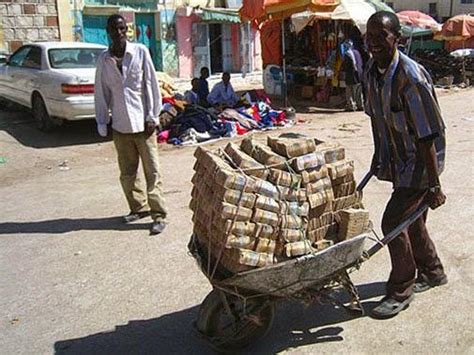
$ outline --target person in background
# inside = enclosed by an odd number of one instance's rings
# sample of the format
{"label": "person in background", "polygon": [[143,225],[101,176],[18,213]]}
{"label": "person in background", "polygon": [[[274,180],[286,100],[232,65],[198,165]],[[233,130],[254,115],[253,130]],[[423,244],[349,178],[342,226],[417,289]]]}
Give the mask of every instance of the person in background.
{"label": "person in background", "polygon": [[363,61],[360,53],[354,46],[352,39],[349,39],[346,43],[346,49],[343,62],[343,69],[345,74],[346,94],[346,111],[363,111],[363,100],[362,85],[361,83],[363,75]]}
{"label": "person in background", "polygon": [[[108,127],[111,122],[114,144],[117,152],[121,184],[131,212],[123,218],[127,224],[151,214],[153,221],[150,231],[151,234],[159,234],[165,229],[167,213],[163,196],[161,174],[160,176],[156,133],[161,107],[161,95],[152,61],[148,50],[144,45],[128,42],[126,37],[127,27],[125,20],[121,15],[116,14],[109,17],[107,21],[107,32],[111,39],[110,48],[102,53],[98,60],[95,81],[95,105],[97,128],[100,135],[105,137],[108,133]],[[141,159],[145,175],[147,190],[143,191],[137,173]]]}
{"label": "person in background", "polygon": [[187,104],[190,104],[199,105],[200,102],[199,97],[198,90],[199,92],[199,79],[197,78],[193,78],[191,82],[192,88],[192,89],[185,92],[184,97]]}
{"label": "person in background", "polygon": [[[368,48],[373,58],[368,64],[364,81],[367,89],[366,112],[371,118],[375,149],[370,171],[379,179],[392,182],[393,190],[382,219],[382,230],[386,236],[416,210],[426,204],[433,210],[445,204],[446,198],[441,188],[439,176],[444,169],[446,144],[445,135],[445,127],[431,77],[424,68],[397,49],[397,44],[401,34],[401,28],[398,18],[394,13],[382,11],[374,14],[369,18],[367,25],[367,38]],[[392,264],[392,268],[386,288],[386,296],[372,312],[375,318],[385,318],[392,317],[407,308],[416,293],[424,292],[434,287],[446,284],[448,280],[434,244],[429,235],[426,227],[427,211],[388,244]]]}
{"label": "person in background", "polygon": [[223,109],[229,107],[233,107],[238,103],[238,98],[230,82],[230,73],[224,72],[222,76],[222,81],[216,84],[211,91],[207,98],[210,105]]}
{"label": "person in background", "polygon": [[204,107],[209,107],[209,102],[208,104],[207,98],[209,94],[209,85],[207,80],[209,77],[209,69],[206,67],[202,67],[200,71],[201,77],[200,75],[199,82],[198,93],[200,105]]}

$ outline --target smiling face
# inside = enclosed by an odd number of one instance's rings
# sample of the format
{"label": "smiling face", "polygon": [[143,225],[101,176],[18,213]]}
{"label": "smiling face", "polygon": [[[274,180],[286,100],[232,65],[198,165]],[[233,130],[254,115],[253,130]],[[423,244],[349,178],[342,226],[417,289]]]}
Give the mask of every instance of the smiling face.
{"label": "smiling face", "polygon": [[127,26],[124,19],[120,17],[116,17],[108,24],[107,31],[112,41],[113,45],[117,46],[125,44],[127,39],[126,32],[127,34]]}
{"label": "smiling face", "polygon": [[393,57],[398,41],[399,37],[398,33],[393,29],[398,26],[391,23],[391,19],[386,17],[373,17],[368,20],[366,38],[369,52],[371,53],[378,67],[384,69],[388,67]]}

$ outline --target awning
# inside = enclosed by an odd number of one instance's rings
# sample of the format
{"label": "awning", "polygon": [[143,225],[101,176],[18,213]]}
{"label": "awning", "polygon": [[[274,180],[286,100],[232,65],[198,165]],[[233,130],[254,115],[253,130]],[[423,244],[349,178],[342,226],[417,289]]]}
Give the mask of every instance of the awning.
{"label": "awning", "polygon": [[293,14],[306,11],[319,12],[326,12],[331,11],[339,4],[339,0],[243,0],[242,6],[240,9],[240,16],[245,20],[254,21],[261,23],[269,18],[276,20],[289,17]]}
{"label": "awning", "polygon": [[202,13],[196,12],[197,15],[205,22],[211,22],[232,23],[241,23],[241,21],[238,10],[227,9],[221,8],[203,8]]}
{"label": "awning", "polygon": [[363,35],[366,31],[366,24],[371,15],[378,11],[385,11],[394,12],[393,9],[389,7],[385,4],[378,0],[340,0],[340,3],[333,11],[322,13],[308,11],[300,14],[293,15],[292,18],[293,23],[300,28],[305,24],[305,18],[310,20],[306,20],[306,24],[314,20],[320,19],[343,20],[353,21],[356,26],[357,26]]}

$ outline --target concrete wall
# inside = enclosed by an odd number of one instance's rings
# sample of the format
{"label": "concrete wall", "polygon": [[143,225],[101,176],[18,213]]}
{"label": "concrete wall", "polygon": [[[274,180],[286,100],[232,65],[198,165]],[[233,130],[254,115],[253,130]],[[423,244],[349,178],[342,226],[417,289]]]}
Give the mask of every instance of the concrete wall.
{"label": "concrete wall", "polygon": [[60,40],[59,21],[56,0],[29,0],[27,1],[4,1],[0,2],[0,17],[1,21],[0,26],[2,34],[0,44],[0,49],[4,50],[8,52],[13,52],[25,43],[43,40],[51,40],[55,41]]}

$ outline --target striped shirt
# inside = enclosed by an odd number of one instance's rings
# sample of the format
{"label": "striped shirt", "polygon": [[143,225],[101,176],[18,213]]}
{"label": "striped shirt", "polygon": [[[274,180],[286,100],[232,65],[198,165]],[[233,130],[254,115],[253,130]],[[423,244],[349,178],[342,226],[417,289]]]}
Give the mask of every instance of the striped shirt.
{"label": "striped shirt", "polygon": [[379,165],[376,175],[380,180],[391,181],[395,188],[406,187],[423,189],[429,187],[426,163],[419,147],[419,142],[430,140],[434,140],[438,165],[438,175],[443,171],[445,159],[445,127],[437,100],[432,81],[427,71],[420,65],[402,53],[397,50],[391,63],[384,74],[380,73],[373,59],[368,64],[365,76],[365,82],[367,93],[365,110],[371,119],[375,150],[375,158]]}

